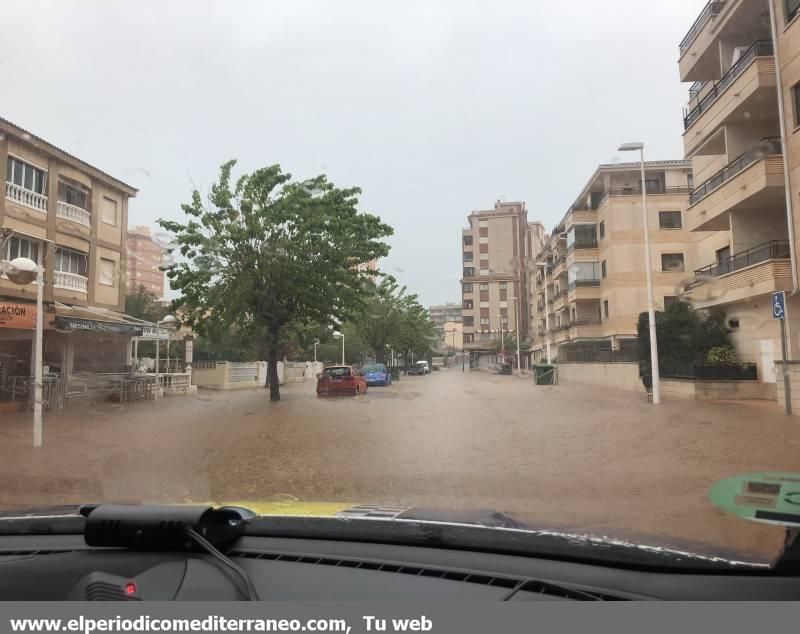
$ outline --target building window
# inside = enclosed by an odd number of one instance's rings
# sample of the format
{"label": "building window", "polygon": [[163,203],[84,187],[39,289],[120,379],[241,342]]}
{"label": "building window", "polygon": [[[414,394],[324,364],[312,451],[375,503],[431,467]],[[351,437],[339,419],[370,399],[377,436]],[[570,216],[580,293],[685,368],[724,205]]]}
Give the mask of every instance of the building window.
{"label": "building window", "polygon": [[38,263],[39,243],[29,239],[12,236],[6,244],[4,259],[11,260],[21,257],[28,258]]}
{"label": "building window", "polygon": [[660,229],[681,229],[682,227],[681,211],[659,211],[659,225]]}
{"label": "building window", "polygon": [[601,263],[601,277],[606,279],[607,275],[607,264],[605,260],[604,259]]}
{"label": "building window", "polygon": [[87,273],[87,254],[62,247],[57,247],[55,252],[54,269],[55,271],[75,274],[86,277]]}
{"label": "building window", "polygon": [[103,285],[114,286],[115,276],[116,278],[115,271],[116,263],[112,260],[101,257],[99,271],[99,283]]}
{"label": "building window", "polygon": [[59,185],[59,198],[66,203],[83,209],[87,209],[88,201],[88,195],[86,191],[70,185],[60,182]]}
{"label": "building window", "polygon": [[489,284],[487,283],[480,283],[479,286],[479,290],[482,291],[488,291],[489,289]]}
{"label": "building window", "polygon": [[474,341],[474,334],[472,333],[464,333],[463,336],[463,342],[466,343],[473,343]]}
{"label": "building window", "polygon": [[678,300],[677,296],[664,296],[663,301],[663,306],[665,310],[667,309],[678,302]]}
{"label": "building window", "polygon": [[463,325],[466,327],[473,327],[474,325],[474,317],[470,316],[464,316],[463,319]]}
{"label": "building window", "polygon": [[12,183],[22,187],[27,190],[46,195],[46,187],[47,173],[43,170],[34,166],[15,157],[9,156],[7,162],[7,182]]}
{"label": "building window", "polygon": [[473,309],[473,300],[464,300],[463,303],[463,308],[469,310]]}
{"label": "building window", "polygon": [[794,109],[794,125],[796,126],[800,125],[800,83],[796,83],[792,88],[792,97]]}
{"label": "building window", "polygon": [[785,0],[786,18],[787,23],[793,19],[797,13],[800,8],[800,0]]}
{"label": "building window", "polygon": [[488,226],[486,227],[479,227],[479,237],[486,238],[488,238]]}
{"label": "building window", "polygon": [[489,328],[490,322],[490,318],[486,317],[481,317],[480,320],[480,324],[482,328],[485,327]]}
{"label": "building window", "polygon": [[471,251],[465,251],[463,254],[463,258],[465,262],[472,262],[473,260],[473,252]]}
{"label": "building window", "polygon": [[605,225],[603,220],[599,224],[599,238],[602,239],[605,237]]}
{"label": "building window", "polygon": [[473,236],[471,235],[467,235],[463,236],[463,242],[464,246],[471,246],[473,243]]}
{"label": "building window", "polygon": [[507,283],[505,282],[500,282],[499,285],[499,290],[503,291],[507,290]]}
{"label": "building window", "polygon": [[463,293],[472,293],[473,291],[473,285],[472,283],[462,284],[462,289]]}
{"label": "building window", "polygon": [[684,272],[684,255],[681,253],[666,253],[661,255],[662,267],[662,272]]}
{"label": "building window", "polygon": [[101,208],[101,217],[104,223],[116,226],[118,221],[117,210],[117,202],[114,200],[104,196],[102,199]]}
{"label": "building window", "polygon": [[489,274],[489,269],[487,268],[481,268],[480,271],[480,276],[488,276]]}
{"label": "building window", "polygon": [[603,304],[603,308],[604,318],[609,318],[609,301],[604,299]]}
{"label": "building window", "polygon": [[464,267],[463,272],[463,277],[473,277],[474,275],[474,268],[472,267]]}

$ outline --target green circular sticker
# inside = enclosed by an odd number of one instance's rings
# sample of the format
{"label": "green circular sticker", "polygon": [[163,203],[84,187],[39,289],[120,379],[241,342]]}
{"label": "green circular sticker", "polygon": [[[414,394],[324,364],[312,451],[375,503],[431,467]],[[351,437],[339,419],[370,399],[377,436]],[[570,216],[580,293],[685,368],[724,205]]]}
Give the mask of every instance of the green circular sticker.
{"label": "green circular sticker", "polygon": [[719,508],[743,518],[755,521],[786,526],[800,526],[800,473],[757,473],[737,476],[716,482],[709,492],[710,499]]}

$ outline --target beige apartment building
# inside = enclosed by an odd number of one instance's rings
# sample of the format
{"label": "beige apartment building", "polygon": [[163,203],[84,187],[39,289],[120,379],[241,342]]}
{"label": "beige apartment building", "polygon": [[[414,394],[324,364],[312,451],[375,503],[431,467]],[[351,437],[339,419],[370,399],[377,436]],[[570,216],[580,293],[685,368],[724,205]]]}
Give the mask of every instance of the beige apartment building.
{"label": "beige apartment building", "polygon": [[[765,395],[775,396],[774,360],[780,358],[779,326],[771,317],[770,294],[774,290],[796,291],[796,242],[800,226],[800,20],[798,0],[729,0],[706,4],[680,45],[679,69],[681,81],[692,82],[684,115],[684,150],[693,167],[694,186],[685,215],[685,228],[697,234],[695,279],[687,286],[686,297],[699,307],[717,307],[724,310],[740,360],[757,364],[759,379],[765,386]],[[788,328],[791,359],[800,358],[800,298],[788,298]],[[782,91],[785,120],[782,128],[779,107],[779,95]],[[777,42],[773,41],[770,9],[775,15]],[[789,166],[784,174],[784,160]]]}
{"label": "beige apartment building", "polygon": [[149,227],[145,226],[137,226],[128,229],[126,246],[127,252],[127,293],[134,293],[142,286],[149,292],[155,294],[159,299],[164,297],[164,273],[162,269],[165,249],[154,240]]}
{"label": "beige apartment building", "polygon": [[[563,218],[554,229],[534,261],[537,272],[532,277],[532,355],[534,360],[577,360],[585,349],[615,351],[635,348],[638,315],[647,309],[647,296],[640,163],[600,164]],[[655,301],[662,308],[675,300],[694,265],[694,237],[685,227],[684,219],[692,178],[690,161],[646,161],[645,177]]]}
{"label": "beige apartment building", "polygon": [[527,211],[524,202],[505,202],[497,201],[492,209],[472,212],[468,217],[469,228],[462,230],[462,251],[463,273],[462,277],[463,333],[464,350],[472,353],[489,352],[495,339],[500,339],[500,330],[512,333],[521,332],[523,340],[528,332],[529,312],[527,269],[532,247],[532,232],[528,230]]}
{"label": "beige apartment building", "polygon": [[448,303],[440,305],[432,305],[428,307],[429,315],[436,328],[438,338],[437,345],[437,351],[442,352],[454,349],[459,350],[463,347],[462,331],[463,316],[461,303]]}
{"label": "beige apartment building", "polygon": [[[126,264],[125,247],[129,197],[136,196],[136,189],[8,121],[0,118],[0,168],[6,176],[3,194],[0,198],[0,258],[8,260],[26,256],[44,267],[44,362],[49,370],[65,372],[97,368],[99,364],[124,365],[132,327],[119,319],[124,308]],[[16,374],[29,375],[36,301],[36,283],[21,287],[0,275],[0,401],[5,393],[6,379]]]}

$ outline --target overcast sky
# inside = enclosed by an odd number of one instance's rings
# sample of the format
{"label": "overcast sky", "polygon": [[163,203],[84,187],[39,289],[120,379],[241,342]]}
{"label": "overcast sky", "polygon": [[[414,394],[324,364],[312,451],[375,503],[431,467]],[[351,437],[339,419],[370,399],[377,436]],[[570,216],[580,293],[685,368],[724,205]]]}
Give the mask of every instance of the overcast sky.
{"label": "overcast sky", "polygon": [[361,206],[395,227],[391,255],[381,265],[418,293],[425,304],[460,300],[460,231],[470,210],[491,207],[498,198],[527,201],[530,220],[541,219],[549,229],[559,220],[598,163],[629,159],[615,151],[621,141],[644,140],[650,160],[681,158],[681,108],[688,95],[677,74],[678,45],[706,0],[517,1],[344,2],[331,0],[301,1],[60,1],[9,0],[0,16],[0,115],[140,189],[130,206],[129,224],[154,224],[158,217],[178,218],[194,183],[206,191],[222,161],[235,157],[243,171],[278,162],[298,179],[324,172],[338,185],[363,187]]}

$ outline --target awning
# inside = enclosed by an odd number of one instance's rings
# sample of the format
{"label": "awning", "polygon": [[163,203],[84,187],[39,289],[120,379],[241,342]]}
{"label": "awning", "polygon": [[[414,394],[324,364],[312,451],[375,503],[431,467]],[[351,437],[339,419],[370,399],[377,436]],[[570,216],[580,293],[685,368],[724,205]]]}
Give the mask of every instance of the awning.
{"label": "awning", "polygon": [[141,333],[141,326],[127,323],[109,322],[57,315],[55,319],[56,328],[60,330],[92,332],[128,335],[135,335]]}

